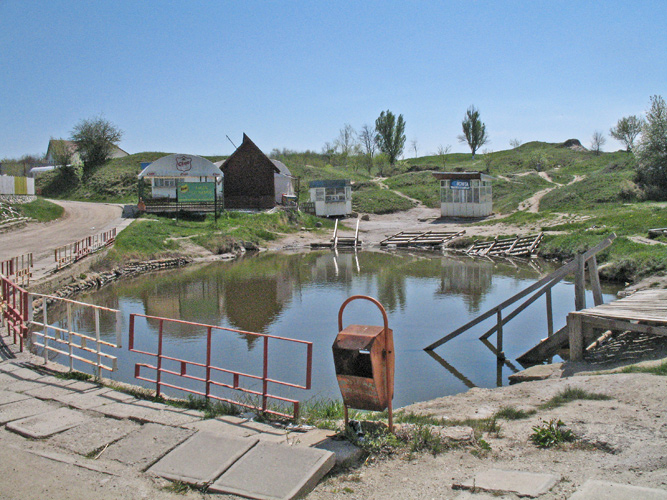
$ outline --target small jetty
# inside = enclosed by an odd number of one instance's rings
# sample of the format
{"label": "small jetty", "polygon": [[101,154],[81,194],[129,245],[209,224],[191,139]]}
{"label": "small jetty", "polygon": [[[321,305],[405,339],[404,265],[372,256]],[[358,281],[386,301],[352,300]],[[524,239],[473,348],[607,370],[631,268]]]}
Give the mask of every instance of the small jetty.
{"label": "small jetty", "polygon": [[476,242],[464,252],[469,255],[484,256],[501,256],[522,257],[531,256],[539,246],[543,238],[543,233],[540,234],[503,239],[496,239],[489,241]]}
{"label": "small jetty", "polygon": [[359,238],[359,232],[360,218],[358,217],[354,237],[344,237],[338,235],[338,228],[339,220],[336,219],[333,236],[329,242],[314,242],[310,244],[311,248],[326,248],[337,249],[343,247],[355,248],[361,246],[362,242]]}
{"label": "small jetty", "polygon": [[447,243],[465,234],[465,230],[457,232],[435,231],[403,231],[395,234],[379,242],[381,246],[388,246],[392,245],[398,247],[443,247]]}

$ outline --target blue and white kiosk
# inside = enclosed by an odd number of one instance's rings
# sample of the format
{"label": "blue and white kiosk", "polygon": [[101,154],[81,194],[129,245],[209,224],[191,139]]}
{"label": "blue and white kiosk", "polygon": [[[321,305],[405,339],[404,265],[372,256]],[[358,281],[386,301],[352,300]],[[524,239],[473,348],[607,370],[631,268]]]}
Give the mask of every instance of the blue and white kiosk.
{"label": "blue and white kiosk", "polygon": [[474,172],[433,172],[434,177],[440,181],[440,192],[441,216],[470,217],[483,217],[492,214],[492,189],[491,182],[493,177],[476,171]]}

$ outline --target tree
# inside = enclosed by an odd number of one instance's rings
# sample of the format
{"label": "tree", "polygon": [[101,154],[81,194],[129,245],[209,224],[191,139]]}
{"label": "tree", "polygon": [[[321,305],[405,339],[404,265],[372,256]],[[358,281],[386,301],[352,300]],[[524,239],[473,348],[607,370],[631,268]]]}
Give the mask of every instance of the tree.
{"label": "tree", "polygon": [[415,158],[417,158],[418,154],[418,143],[417,139],[412,139],[410,145],[411,145],[411,149],[413,150],[415,154]]}
{"label": "tree", "polygon": [[342,155],[347,156],[353,152],[357,143],[356,138],[357,134],[353,127],[349,124],[345,124],[344,128],[340,129],[338,138],[335,141],[335,145],[337,150],[339,150]]}
{"label": "tree", "polygon": [[627,152],[631,152],[634,145],[634,141],[641,132],[642,127],[644,124],[644,120],[640,117],[635,116],[637,115],[631,115],[633,116],[624,117],[619,120],[616,125],[610,129],[610,135],[615,139],[625,144]]}
{"label": "tree", "polygon": [[591,139],[591,149],[595,155],[600,155],[602,146],[606,143],[606,139],[603,133],[599,131],[595,131]]}
{"label": "tree", "polygon": [[82,120],[75,125],[71,133],[71,140],[75,142],[80,156],[84,165],[84,172],[89,173],[95,168],[104,163],[110,158],[115,146],[121,140],[123,133],[120,129],[101,116]]}
{"label": "tree", "polygon": [[385,114],[384,110],[375,122],[376,126],[376,142],[380,151],[382,151],[387,157],[390,165],[393,166],[398,158],[402,153],[405,145],[406,138],[405,133],[405,123],[402,115],[399,115],[397,120],[391,111],[387,110]]}
{"label": "tree", "polygon": [[651,99],[651,106],[646,115],[646,120],[642,129],[640,138],[634,152],[637,162],[637,181],[644,189],[648,197],[654,199],[667,199],[667,106],[664,99],[658,95],[653,95]]}
{"label": "tree", "polygon": [[515,138],[509,141],[510,146],[514,149],[518,148],[522,143],[521,139]]}
{"label": "tree", "polygon": [[364,124],[358,136],[360,141],[369,175],[370,176],[373,165],[373,159],[377,148],[377,144],[375,139],[376,135],[375,131],[367,124]]}
{"label": "tree", "polygon": [[445,146],[439,145],[437,152],[437,154],[439,157],[442,163],[443,169],[447,166],[446,165],[447,160],[446,155],[450,153],[452,146],[448,144],[448,145]]}
{"label": "tree", "polygon": [[459,142],[467,142],[471,150],[473,159],[474,159],[476,151],[482,146],[489,142],[485,125],[479,118],[480,113],[472,104],[466,112],[462,124],[463,134],[458,136]]}
{"label": "tree", "polygon": [[54,139],[52,136],[50,143],[51,143],[52,151],[51,155],[52,157],[54,166],[61,167],[66,167],[71,164],[72,159],[74,155],[74,151],[67,142],[63,139]]}

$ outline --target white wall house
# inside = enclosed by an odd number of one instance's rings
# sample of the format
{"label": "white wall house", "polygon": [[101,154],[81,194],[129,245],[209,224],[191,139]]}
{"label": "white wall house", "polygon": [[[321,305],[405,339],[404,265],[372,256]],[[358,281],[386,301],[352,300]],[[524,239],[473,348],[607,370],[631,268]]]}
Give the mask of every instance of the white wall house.
{"label": "white wall house", "polygon": [[315,215],[324,217],[339,216],[346,216],[352,212],[352,192],[350,180],[318,180],[309,182],[310,201],[315,203]]}
{"label": "white wall house", "polygon": [[216,182],[216,190],[220,199],[222,198],[222,182],[223,175],[219,168],[207,159],[195,155],[177,154],[172,154],[161,158],[151,163],[137,176],[141,179],[150,179],[152,198],[164,198],[177,199],[177,187],[183,182]]}
{"label": "white wall house", "polygon": [[437,172],[433,174],[435,178],[440,180],[441,216],[472,217],[481,217],[490,215],[492,211],[492,189],[491,182],[494,177],[478,172]]}

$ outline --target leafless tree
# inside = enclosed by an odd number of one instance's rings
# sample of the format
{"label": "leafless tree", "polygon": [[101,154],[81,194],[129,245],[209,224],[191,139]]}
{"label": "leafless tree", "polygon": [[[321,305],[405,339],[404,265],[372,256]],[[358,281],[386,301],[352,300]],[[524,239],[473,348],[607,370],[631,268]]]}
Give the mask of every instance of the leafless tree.
{"label": "leafless tree", "polygon": [[510,146],[514,149],[518,148],[522,143],[521,139],[515,138],[509,141]]}
{"label": "leafless tree", "polygon": [[374,128],[367,124],[364,124],[358,136],[361,143],[362,151],[365,157],[367,168],[370,176],[373,165],[373,159],[377,150],[377,144],[375,139],[376,133]]}
{"label": "leafless tree", "polygon": [[438,157],[439,156],[440,160],[442,163],[443,168],[445,168],[447,160],[446,155],[450,153],[452,146],[448,144],[449,145],[443,146],[444,145],[439,145],[437,152]]}
{"label": "leafless tree", "polygon": [[339,152],[343,155],[347,155],[352,154],[355,148],[356,142],[357,144],[356,138],[357,134],[353,127],[349,124],[345,124],[343,128],[339,130],[339,135],[335,142],[336,147]]}
{"label": "leafless tree", "polygon": [[606,139],[603,133],[599,131],[595,131],[591,139],[591,149],[595,155],[600,155],[602,146],[606,143]]}
{"label": "leafless tree", "polygon": [[414,139],[412,139],[410,145],[411,143],[411,149],[413,150],[415,154],[415,159],[418,155],[418,142],[416,138]]}

